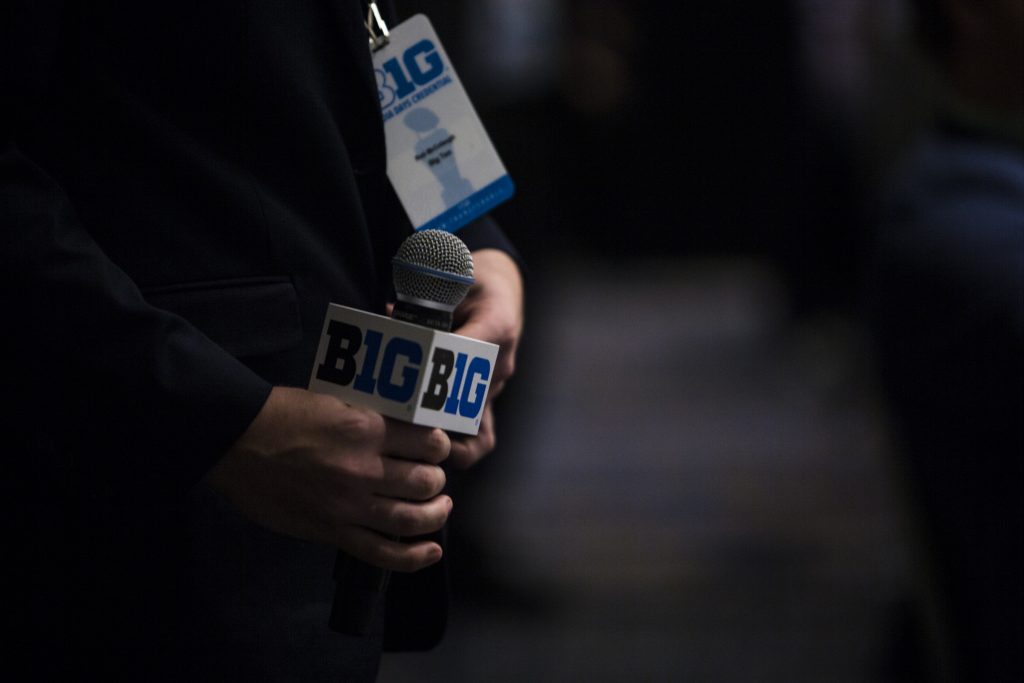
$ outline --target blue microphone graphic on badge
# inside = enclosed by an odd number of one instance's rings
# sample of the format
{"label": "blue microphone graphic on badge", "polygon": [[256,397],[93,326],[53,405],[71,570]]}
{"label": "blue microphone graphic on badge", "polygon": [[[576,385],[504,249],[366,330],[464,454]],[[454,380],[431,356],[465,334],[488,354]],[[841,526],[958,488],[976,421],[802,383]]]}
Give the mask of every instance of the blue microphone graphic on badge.
{"label": "blue microphone graphic on badge", "polygon": [[455,135],[444,128],[439,127],[440,119],[431,109],[420,107],[409,111],[403,118],[403,123],[417,134],[417,141],[414,150],[416,160],[428,167],[440,184],[442,191],[441,196],[445,206],[453,206],[473,193],[474,187],[460,172],[454,153],[454,145]]}

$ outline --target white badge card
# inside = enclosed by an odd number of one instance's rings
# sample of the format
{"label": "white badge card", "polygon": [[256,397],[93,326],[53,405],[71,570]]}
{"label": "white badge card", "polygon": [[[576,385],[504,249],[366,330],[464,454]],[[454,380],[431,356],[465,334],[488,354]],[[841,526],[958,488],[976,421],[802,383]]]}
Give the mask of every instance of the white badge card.
{"label": "white badge card", "polygon": [[388,177],[416,230],[439,229],[453,232],[512,196],[514,186],[479,119],[434,30],[426,16],[419,13],[389,31],[386,45],[374,51],[373,59],[386,136]]}

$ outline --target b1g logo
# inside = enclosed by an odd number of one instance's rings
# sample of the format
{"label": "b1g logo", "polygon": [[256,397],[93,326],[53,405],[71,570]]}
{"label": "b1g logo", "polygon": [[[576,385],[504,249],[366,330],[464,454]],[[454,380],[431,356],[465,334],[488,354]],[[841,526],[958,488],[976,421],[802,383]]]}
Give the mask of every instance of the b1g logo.
{"label": "b1g logo", "polygon": [[[424,351],[420,343],[400,336],[390,336],[385,344],[383,332],[368,327],[365,332],[358,326],[339,320],[330,320],[326,328],[327,342],[323,361],[316,367],[316,379],[398,403],[407,403],[413,399],[423,367]],[[433,350],[430,367],[419,404],[420,408],[475,420],[481,412],[491,371],[491,362],[485,358],[436,346]]]}
{"label": "b1g logo", "polygon": [[411,94],[419,87],[425,86],[443,73],[444,63],[433,42],[428,39],[424,39],[405,49],[400,61],[397,56],[386,60],[375,71],[381,108],[385,109],[395,102],[404,98]]}
{"label": "b1g logo", "polygon": [[440,410],[451,415],[457,414],[473,420],[479,415],[483,405],[484,387],[489,379],[491,368],[490,362],[486,358],[478,357],[469,358],[465,353],[457,353],[437,346],[434,350],[432,361],[432,370],[422,395],[421,407],[433,410]]}

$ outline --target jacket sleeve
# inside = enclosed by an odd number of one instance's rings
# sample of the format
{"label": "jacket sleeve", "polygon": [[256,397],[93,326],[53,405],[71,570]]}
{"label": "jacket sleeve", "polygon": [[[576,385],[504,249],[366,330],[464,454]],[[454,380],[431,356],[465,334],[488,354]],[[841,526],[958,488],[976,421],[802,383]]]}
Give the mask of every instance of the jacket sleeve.
{"label": "jacket sleeve", "polygon": [[19,145],[19,132],[47,91],[59,57],[63,12],[60,2],[6,2],[0,22],[0,223],[3,233],[0,254],[4,276],[5,334],[10,345],[9,428],[4,431],[20,450],[47,460],[54,475],[102,496],[155,502],[179,495],[196,482],[245,429],[265,402],[271,386],[183,319],[148,304],[133,281],[104,252],[77,218],[68,196],[50,174]]}

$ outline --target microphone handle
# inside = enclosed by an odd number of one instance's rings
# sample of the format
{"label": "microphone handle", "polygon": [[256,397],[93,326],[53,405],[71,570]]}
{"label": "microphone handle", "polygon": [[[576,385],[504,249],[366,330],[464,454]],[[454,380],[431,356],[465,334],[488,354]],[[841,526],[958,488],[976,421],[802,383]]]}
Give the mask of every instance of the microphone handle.
{"label": "microphone handle", "polygon": [[[365,636],[370,634],[388,586],[391,572],[358,560],[340,550],[336,556],[333,574],[336,586],[329,622],[329,626],[333,631],[351,636]],[[392,318],[447,332],[451,330],[452,322],[451,313],[406,302],[398,301],[393,309]]]}
{"label": "microphone handle", "polygon": [[333,631],[351,636],[365,636],[371,634],[379,607],[383,601],[390,578],[390,572],[356,559],[339,550],[336,557],[333,575],[336,586],[329,622],[329,626]]}

